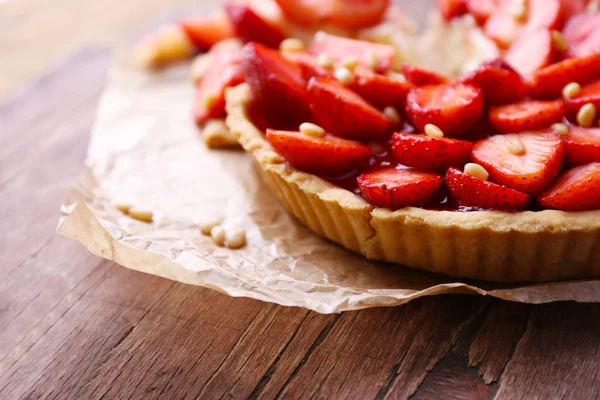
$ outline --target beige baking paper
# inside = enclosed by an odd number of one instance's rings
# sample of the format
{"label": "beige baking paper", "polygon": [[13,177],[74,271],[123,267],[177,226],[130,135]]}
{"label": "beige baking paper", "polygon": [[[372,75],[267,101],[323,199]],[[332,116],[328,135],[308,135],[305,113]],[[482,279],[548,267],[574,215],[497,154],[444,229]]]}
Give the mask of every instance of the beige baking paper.
{"label": "beige baking paper", "polygon": [[[314,235],[286,213],[262,181],[249,156],[241,151],[213,151],[206,149],[190,115],[193,93],[185,65],[150,74],[134,67],[127,56],[120,56],[112,70],[107,88],[102,98],[93,130],[85,169],[68,195],[57,230],[62,234],[77,240],[93,253],[114,261],[126,267],[178,281],[210,288],[232,296],[247,297],[289,306],[300,306],[322,313],[331,313],[377,306],[395,306],[422,296],[449,293],[467,293],[492,296],[519,302],[540,303],[562,300],[600,302],[600,281],[585,281],[512,287],[462,281],[393,265],[368,261]],[[198,227],[201,220],[223,215],[225,228],[243,227],[248,233],[248,246],[240,250],[231,250],[215,246],[210,238],[201,235]],[[115,210],[111,205],[116,198],[154,209],[154,224],[138,222]]]}

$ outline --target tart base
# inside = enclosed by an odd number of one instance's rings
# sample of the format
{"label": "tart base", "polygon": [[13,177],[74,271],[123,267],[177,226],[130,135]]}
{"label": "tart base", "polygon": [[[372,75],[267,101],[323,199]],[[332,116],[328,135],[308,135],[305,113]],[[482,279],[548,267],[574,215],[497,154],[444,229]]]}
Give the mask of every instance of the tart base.
{"label": "tart base", "polygon": [[461,212],[429,210],[411,207],[395,211],[373,207],[363,199],[316,176],[294,169],[274,150],[250,119],[247,110],[252,98],[249,87],[245,84],[227,90],[227,124],[242,146],[258,163],[266,182],[290,213],[318,235],[370,259],[401,264],[406,266],[459,277],[500,282],[542,282],[600,277],[600,210],[573,213],[551,210],[536,212],[529,211],[514,213],[491,211]]}

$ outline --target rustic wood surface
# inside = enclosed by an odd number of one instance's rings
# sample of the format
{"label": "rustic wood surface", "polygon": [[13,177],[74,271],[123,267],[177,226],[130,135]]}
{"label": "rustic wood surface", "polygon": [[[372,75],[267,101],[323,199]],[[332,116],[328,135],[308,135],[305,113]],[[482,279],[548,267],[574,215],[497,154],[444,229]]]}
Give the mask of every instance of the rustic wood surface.
{"label": "rustic wood surface", "polygon": [[[94,112],[103,85],[110,57],[108,50],[90,49],[79,52],[0,104],[0,314],[0,399],[39,398],[59,399],[116,398],[368,398],[547,399],[600,399],[600,305],[567,303],[532,306],[470,296],[443,296],[421,299],[400,307],[327,315],[250,300],[231,298],[207,289],[185,285],[129,270],[87,253],[78,243],[55,234],[59,206],[83,162]],[[45,28],[46,35],[28,35],[26,27],[33,21],[62,21],[53,9],[44,17],[30,7],[65,7],[83,21],[113,21],[104,38],[107,43],[130,33],[156,12],[170,5],[193,2],[169,0],[103,1],[107,8],[128,4],[110,19],[101,8],[83,13],[82,2],[73,0],[11,0],[0,2],[0,98],[76,46],[102,36],[90,27],[65,45],[61,40],[74,35],[73,28],[56,23]],[[31,49],[18,52],[43,37],[47,43],[57,42],[35,56]],[[127,15],[140,14],[133,26],[126,26]],[[25,60],[37,60],[37,65],[26,65]]]}

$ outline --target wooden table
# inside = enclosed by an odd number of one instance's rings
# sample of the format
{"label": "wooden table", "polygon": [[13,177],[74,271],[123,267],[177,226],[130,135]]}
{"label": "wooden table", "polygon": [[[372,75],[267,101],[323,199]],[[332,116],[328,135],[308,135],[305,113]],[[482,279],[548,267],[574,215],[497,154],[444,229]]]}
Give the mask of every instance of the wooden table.
{"label": "wooden table", "polygon": [[0,257],[0,399],[35,398],[69,399],[106,398],[354,398],[358,399],[381,398],[553,398],[587,399],[600,398],[600,305],[567,303],[532,306],[470,296],[442,296],[417,300],[401,307],[326,315],[244,299],[231,298],[207,289],[185,285],[129,270],[87,253],[78,243],[55,234],[59,206],[81,166],[88,142],[88,133],[110,60],[107,49],[89,47],[78,52],[0,104]]}

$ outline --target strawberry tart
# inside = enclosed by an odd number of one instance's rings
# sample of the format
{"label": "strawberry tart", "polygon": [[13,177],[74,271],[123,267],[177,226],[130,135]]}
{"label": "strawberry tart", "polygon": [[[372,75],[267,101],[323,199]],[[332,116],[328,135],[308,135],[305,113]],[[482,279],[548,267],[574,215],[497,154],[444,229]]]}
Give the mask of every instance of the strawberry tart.
{"label": "strawberry tart", "polygon": [[195,116],[198,123],[227,114],[227,125],[242,146],[257,162],[267,183],[288,211],[315,233],[365,257],[460,277],[505,282],[525,281],[536,282],[600,277],[600,14],[596,0],[441,0],[425,32],[417,35],[406,21],[397,24],[399,13],[384,0],[349,0],[305,1],[276,0],[282,20],[318,33],[291,39],[288,33],[245,3],[227,5],[231,31],[226,37],[235,36],[244,44],[216,51],[210,70],[219,72],[201,79]]}

